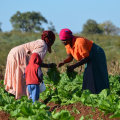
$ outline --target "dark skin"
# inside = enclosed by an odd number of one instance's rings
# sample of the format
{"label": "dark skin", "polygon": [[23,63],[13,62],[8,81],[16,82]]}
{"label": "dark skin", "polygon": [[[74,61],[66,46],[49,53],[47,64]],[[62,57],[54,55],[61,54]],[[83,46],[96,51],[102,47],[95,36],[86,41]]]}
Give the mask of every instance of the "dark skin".
{"label": "dark skin", "polygon": [[[90,59],[91,58],[87,57],[74,64],[67,67],[67,69],[70,73],[71,72],[76,68],[88,62]],[[57,66],[60,67],[67,63],[71,62],[73,60],[73,56],[70,54],[68,54],[66,59],[58,64]],[[70,44],[71,48],[72,46],[72,37],[71,39],[63,40],[62,41],[63,44],[65,45]]]}
{"label": "dark skin", "polygon": [[70,54],[68,54],[66,59],[62,62],[61,61],[58,65],[58,67],[64,66],[63,65],[72,61],[73,60],[73,56]]}
{"label": "dark skin", "polygon": [[[61,61],[58,65],[58,67],[64,66],[63,65],[72,61],[73,60],[73,56],[70,54],[68,54],[66,59],[62,62]],[[62,40],[62,43],[65,45],[70,44],[72,47],[72,41],[71,43],[72,39],[65,39],[67,40]]]}

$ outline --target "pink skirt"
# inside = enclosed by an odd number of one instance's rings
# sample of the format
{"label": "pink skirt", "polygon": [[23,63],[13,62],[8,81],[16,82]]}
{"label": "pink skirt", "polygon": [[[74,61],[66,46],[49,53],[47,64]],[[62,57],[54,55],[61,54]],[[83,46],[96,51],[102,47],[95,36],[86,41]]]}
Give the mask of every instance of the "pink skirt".
{"label": "pink skirt", "polygon": [[12,49],[11,50],[8,55],[7,60],[5,74],[4,80],[5,90],[12,94],[14,94],[16,99],[18,99],[22,97],[20,96],[26,95],[26,84],[24,76],[25,68],[27,64],[27,57],[26,52],[23,46],[19,46],[17,47],[16,47]]}

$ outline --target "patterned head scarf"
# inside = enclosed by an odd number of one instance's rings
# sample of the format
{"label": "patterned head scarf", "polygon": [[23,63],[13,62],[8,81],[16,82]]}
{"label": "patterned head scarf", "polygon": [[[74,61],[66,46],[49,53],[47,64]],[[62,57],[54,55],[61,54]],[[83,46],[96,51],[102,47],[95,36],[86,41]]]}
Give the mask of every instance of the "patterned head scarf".
{"label": "patterned head scarf", "polygon": [[41,34],[42,41],[43,39],[46,43],[48,47],[48,50],[51,54],[51,47],[53,44],[55,40],[55,35],[52,31],[48,30],[49,31],[43,31],[42,36]]}
{"label": "patterned head scarf", "polygon": [[43,31],[42,35],[41,36],[42,40],[46,40],[44,41],[48,44],[46,45],[50,45],[50,46],[54,43],[55,39],[55,35],[52,31],[48,30],[49,31]]}
{"label": "patterned head scarf", "polygon": [[73,37],[72,32],[70,29],[64,28],[66,29],[63,29],[60,31],[59,36],[60,40],[64,40],[69,39]]}

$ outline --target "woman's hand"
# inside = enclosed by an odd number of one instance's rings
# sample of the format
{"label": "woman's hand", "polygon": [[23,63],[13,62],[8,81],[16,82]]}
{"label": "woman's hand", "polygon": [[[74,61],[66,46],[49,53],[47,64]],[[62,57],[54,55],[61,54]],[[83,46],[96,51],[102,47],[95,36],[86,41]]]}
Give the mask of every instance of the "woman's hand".
{"label": "woman's hand", "polygon": [[70,65],[72,66],[67,66],[67,70],[68,72],[72,72],[74,69],[74,65]]}
{"label": "woman's hand", "polygon": [[58,64],[57,67],[60,67],[64,65],[64,62],[62,62]]}

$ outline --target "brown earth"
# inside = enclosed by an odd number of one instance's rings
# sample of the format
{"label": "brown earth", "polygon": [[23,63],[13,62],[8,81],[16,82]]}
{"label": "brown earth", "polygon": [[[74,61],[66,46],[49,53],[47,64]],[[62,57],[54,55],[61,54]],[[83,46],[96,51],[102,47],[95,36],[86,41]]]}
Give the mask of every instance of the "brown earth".
{"label": "brown earth", "polygon": [[96,108],[91,108],[93,107],[86,106],[80,103],[78,103],[67,105],[60,106],[59,104],[56,104],[52,102],[50,103],[49,103],[46,105],[50,107],[50,111],[52,111],[56,109],[56,112],[58,112],[62,110],[66,110],[70,111],[70,113],[73,117],[74,115],[75,120],[78,120],[82,117],[80,116],[84,116],[84,120],[87,120],[91,118],[91,119],[96,120],[120,120],[120,118],[116,119],[118,118],[111,119],[108,117],[112,114],[109,114],[105,115],[104,112],[101,111]]}
{"label": "brown earth", "polygon": [[0,120],[11,120],[9,119],[10,115],[9,114],[3,111],[0,111]]}

